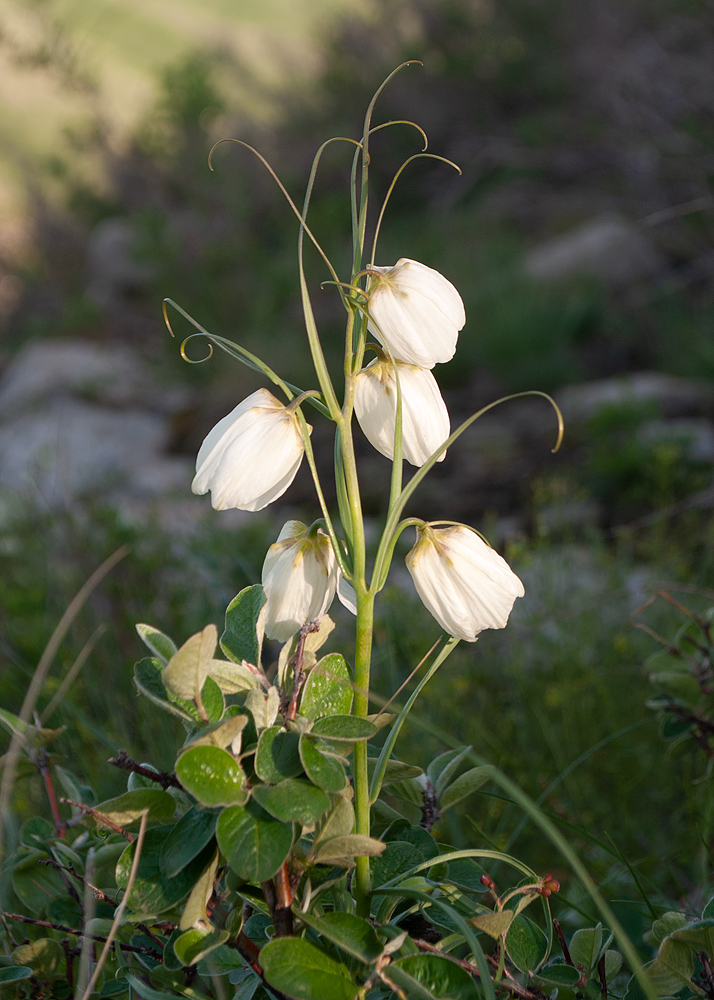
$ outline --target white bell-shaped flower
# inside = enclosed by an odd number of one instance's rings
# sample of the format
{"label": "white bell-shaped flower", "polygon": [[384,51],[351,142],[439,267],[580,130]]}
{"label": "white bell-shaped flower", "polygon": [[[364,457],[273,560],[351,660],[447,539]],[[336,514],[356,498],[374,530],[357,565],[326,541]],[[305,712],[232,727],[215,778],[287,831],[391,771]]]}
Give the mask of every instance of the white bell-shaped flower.
{"label": "white bell-shaped flower", "polygon": [[369,293],[370,332],[383,344],[388,347],[394,357],[405,362],[429,369],[436,364],[449,361],[455,353],[458,335],[466,320],[463,302],[455,287],[437,271],[410,259],[400,258],[393,267],[374,267],[370,270],[378,273]]}
{"label": "white bell-shaped flower", "polygon": [[[402,397],[402,445],[404,458],[414,466],[423,466],[430,456],[450,436],[450,422],[447,409],[431,371],[403,362],[396,362]],[[388,458],[393,460],[397,401],[397,385],[394,367],[389,360],[378,358],[356,375],[354,405],[356,415],[363,432],[375,449]],[[438,461],[443,461],[445,452],[439,456]]]}
{"label": "white bell-shaped flower", "polygon": [[198,452],[192,490],[195,494],[204,494],[210,489],[212,506],[217,510],[235,508],[252,511],[260,510],[281,496],[293,481],[302,460],[304,448],[297,415],[262,387],[240,403],[209,432]]}
{"label": "white bell-shaped flower", "polygon": [[452,525],[437,527],[424,524],[417,528],[417,542],[406,557],[406,564],[422,602],[448,634],[473,643],[482,629],[505,627],[516,598],[525,594],[522,582],[512,571],[504,559],[466,525]]}
{"label": "white bell-shaped flower", "polygon": [[334,597],[338,581],[338,567],[329,537],[321,528],[308,528],[301,521],[289,520],[283,527],[276,541],[267,552],[262,571],[262,583],[267,597],[265,627],[265,633],[268,637],[282,642],[286,641],[306,623],[321,618],[328,610]]}

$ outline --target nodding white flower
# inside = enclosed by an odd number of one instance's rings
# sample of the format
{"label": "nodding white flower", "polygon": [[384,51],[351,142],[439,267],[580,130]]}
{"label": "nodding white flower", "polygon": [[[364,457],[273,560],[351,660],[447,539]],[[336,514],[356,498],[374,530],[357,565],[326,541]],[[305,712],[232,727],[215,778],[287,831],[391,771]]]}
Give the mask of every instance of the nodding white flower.
{"label": "nodding white flower", "polygon": [[195,494],[204,494],[210,489],[212,506],[218,510],[234,508],[252,511],[260,510],[282,495],[293,481],[302,460],[304,447],[297,415],[262,387],[240,403],[209,432],[198,452],[192,490]]}
{"label": "nodding white flower", "polygon": [[[404,458],[414,466],[422,466],[436,449],[450,436],[450,422],[447,409],[431,371],[403,362],[396,362],[402,398],[402,445]],[[397,402],[397,385],[394,367],[389,360],[378,358],[356,375],[354,405],[356,415],[363,432],[375,449],[388,458],[393,460]],[[445,451],[436,461],[444,461]]]}
{"label": "nodding white flower", "polygon": [[300,521],[290,520],[284,524],[276,542],[268,550],[262,570],[262,583],[267,597],[265,627],[265,633],[268,637],[282,642],[286,641],[306,623],[320,618],[327,612],[335,595],[338,579],[338,567],[329,536],[320,528],[309,528]]}
{"label": "nodding white flower", "polygon": [[369,291],[370,332],[383,344],[388,347],[395,358],[422,368],[432,368],[435,364],[449,361],[454,355],[459,332],[466,322],[463,302],[455,287],[438,272],[421,263],[401,257],[393,267],[374,267],[369,270],[379,273]]}
{"label": "nodding white flower", "polygon": [[417,542],[406,557],[406,564],[422,602],[448,634],[473,643],[482,629],[505,627],[516,598],[525,594],[522,582],[512,571],[504,559],[464,524],[439,527],[423,524],[417,528]]}

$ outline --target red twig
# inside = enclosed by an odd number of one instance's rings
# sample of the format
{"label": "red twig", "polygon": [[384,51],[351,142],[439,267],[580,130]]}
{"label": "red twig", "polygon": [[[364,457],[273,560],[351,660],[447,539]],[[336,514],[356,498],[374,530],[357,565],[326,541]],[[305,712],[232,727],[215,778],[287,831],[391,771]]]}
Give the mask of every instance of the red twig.
{"label": "red twig", "polygon": [[135,841],[134,835],[126,831],[98,811],[84,804],[68,798],[62,798],[60,801],[79,809],[100,823],[110,828],[125,837],[130,843]]}

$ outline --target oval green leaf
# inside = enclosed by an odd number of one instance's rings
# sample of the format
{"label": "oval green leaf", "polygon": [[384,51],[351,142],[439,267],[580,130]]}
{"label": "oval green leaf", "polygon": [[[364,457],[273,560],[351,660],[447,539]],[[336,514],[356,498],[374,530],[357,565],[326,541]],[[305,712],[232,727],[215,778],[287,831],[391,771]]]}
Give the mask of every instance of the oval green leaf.
{"label": "oval green leaf", "polygon": [[263,610],[267,600],[264,590],[261,585],[254,585],[243,589],[231,602],[226,610],[225,629],[219,643],[226,656],[238,663],[244,660],[259,666],[260,662],[264,628],[263,624],[264,616]]}
{"label": "oval green leaf", "polygon": [[220,849],[226,857],[229,865],[238,876],[248,881],[265,881],[276,873],[287,856],[292,845],[293,833],[292,825],[280,822],[267,813],[257,802],[251,801],[245,806],[235,806],[225,809],[219,816],[216,832]]}
{"label": "oval green leaf", "polygon": [[198,711],[193,702],[179,697],[170,692],[164,687],[162,679],[164,668],[162,662],[154,657],[143,659],[136,663],[134,669],[134,683],[141,694],[166,711],[188,721],[201,722]]}
{"label": "oval green leaf", "polygon": [[385,844],[377,839],[367,836],[355,834],[347,834],[320,841],[315,851],[315,863],[348,866],[356,856],[378,857],[385,849]]}
{"label": "oval green leaf", "polygon": [[547,956],[547,939],[541,929],[529,918],[524,914],[518,914],[512,922],[506,935],[505,944],[508,956],[519,971],[530,975],[534,974]]}
{"label": "oval green leaf", "polygon": [[312,826],[330,808],[330,799],[324,791],[307,781],[290,778],[272,786],[260,785],[253,788],[253,797],[270,815],[283,822],[297,822],[304,826]]}
{"label": "oval green leaf", "polygon": [[[187,865],[172,877],[165,875],[160,868],[161,849],[166,838],[174,827],[156,827],[146,832],[136,877],[127,901],[130,908],[137,913],[160,914],[182,900],[191,890],[212,859],[215,847],[210,843]],[[134,856],[136,841],[126,847],[116,865],[116,883],[121,890],[126,888]]]}
{"label": "oval green leaf", "polygon": [[537,974],[537,978],[551,984],[561,987],[573,987],[579,982],[581,975],[580,971],[573,966],[559,963],[557,964],[553,963],[540,969]]}
{"label": "oval green leaf", "polygon": [[183,966],[188,967],[194,965],[216,948],[225,943],[229,936],[228,931],[211,928],[191,928],[176,938],[173,942],[174,953]]}
{"label": "oval green leaf", "polygon": [[172,657],[177,652],[177,648],[174,642],[167,636],[159,630],[147,624],[139,623],[134,626],[140,638],[153,654],[163,662],[164,666]]}
{"label": "oval green leaf", "polygon": [[351,710],[353,698],[352,680],[349,667],[343,656],[338,653],[331,653],[321,659],[310,672],[304,687],[300,704],[300,714],[312,721],[325,716],[348,715]]}
{"label": "oval green leaf", "polygon": [[302,765],[309,780],[317,786],[327,792],[335,793],[339,792],[345,787],[347,780],[344,768],[340,762],[320,752],[313,741],[305,733],[299,739],[299,753]]}
{"label": "oval green leaf", "polygon": [[382,955],[383,947],[373,926],[366,920],[351,913],[343,912],[331,912],[318,919],[301,912],[300,919],[322,936],[365,964],[370,964]]}
{"label": "oval green leaf", "polygon": [[[12,871],[12,886],[17,896],[28,911],[36,916],[41,916],[52,901],[66,897],[66,889],[58,871],[38,862],[50,859],[46,852],[33,852],[17,864]],[[32,964],[29,962],[18,961],[18,964]]]}
{"label": "oval green leaf", "polygon": [[256,773],[261,780],[267,783],[276,784],[284,779],[297,777],[303,770],[299,752],[299,734],[286,731],[280,726],[272,726],[262,731],[259,738],[254,765]]}
{"label": "oval green leaf", "polygon": [[59,942],[49,938],[40,938],[32,942],[19,946],[12,952],[12,959],[17,967],[29,967],[38,979],[51,981],[62,976],[65,968],[65,953]]}
{"label": "oval green leaf", "polygon": [[319,719],[314,722],[311,731],[312,735],[326,739],[353,742],[370,739],[378,730],[376,726],[371,722],[365,719],[349,715],[331,715]]}
{"label": "oval green leaf", "polygon": [[243,804],[247,801],[248,795],[245,776],[240,765],[229,752],[214,746],[200,746],[188,750],[179,759],[176,766],[176,774],[185,789],[205,806],[212,807]]}
{"label": "oval green leaf", "polygon": [[33,969],[25,966],[9,966],[0,969],[0,983],[11,983],[26,979],[35,974]]}
{"label": "oval green leaf", "polygon": [[479,789],[492,777],[493,772],[490,766],[479,766],[469,770],[455,779],[442,793],[438,803],[439,809],[442,813]]}
{"label": "oval green leaf", "polygon": [[260,954],[260,960],[268,984],[296,1000],[354,1000],[358,989],[344,965],[336,961],[310,942],[300,938],[285,937],[273,940],[263,947]]}
{"label": "oval green leaf", "polygon": [[469,973],[445,957],[432,955],[410,955],[392,962],[389,967],[389,977],[406,991],[411,1000],[478,1000],[479,993]]}
{"label": "oval green leaf", "polygon": [[159,863],[162,874],[171,877],[175,876],[210,842],[215,832],[217,815],[191,807],[179,820],[166,837],[160,850]]}

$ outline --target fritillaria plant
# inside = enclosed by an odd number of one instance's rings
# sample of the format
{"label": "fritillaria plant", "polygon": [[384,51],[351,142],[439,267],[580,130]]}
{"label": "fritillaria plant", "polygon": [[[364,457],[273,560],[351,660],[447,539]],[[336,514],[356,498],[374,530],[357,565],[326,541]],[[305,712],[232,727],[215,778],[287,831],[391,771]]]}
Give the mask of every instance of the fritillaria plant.
{"label": "fritillaria plant", "polygon": [[[360,141],[338,138],[327,141],[316,153],[302,210],[298,209],[263,156],[240,140],[232,140],[255,154],[272,174],[299,221],[298,266],[305,325],[318,387],[304,391],[292,385],[244,348],[210,334],[171,300],[166,300],[200,331],[192,336],[204,336],[267,377],[285,398],[283,403],[265,388],[258,389],[212,428],[198,452],[193,492],[210,494],[215,509],[261,510],[287,491],[306,453],[323,516],[311,527],[289,520],[266,556],[262,579],[266,595],[265,634],[284,643],[327,612],[335,594],[356,614],[353,715],[367,720],[375,598],[385,585],[397,539],[406,528],[416,527],[417,541],[405,560],[421,600],[448,635],[435,659],[441,664],[459,640],[473,642],[484,628],[504,628],[516,598],[524,594],[523,585],[504,560],[469,526],[445,522],[429,523],[402,516],[406,502],[433,465],[444,460],[448,447],[488,406],[451,432],[448,412],[431,369],[452,359],[466,318],[462,297],[448,279],[424,263],[403,257],[389,267],[376,263],[379,232],[389,197],[401,172],[412,161],[426,156],[458,169],[451,161],[426,151],[425,133],[410,121],[386,124],[413,126],[424,140],[424,148],[400,167],[381,207],[369,256],[365,259],[369,190],[370,139],[381,126],[371,126],[375,103],[390,75],[369,104]],[[334,141],[354,146],[351,187],[353,270],[341,279],[309,226],[308,215],[315,176],[323,150]],[[303,266],[304,237],[312,241],[322,257],[346,314],[343,396],[339,398],[322,349]],[[359,480],[353,437],[353,416],[374,448],[393,461],[386,523],[371,568],[368,564]],[[335,425],[336,516],[328,508],[313,456],[309,425],[302,412],[307,403]],[[366,741],[354,743],[353,766],[356,835],[370,837],[370,805],[379,793],[379,771],[370,788]],[[355,888],[358,914],[369,913],[370,858],[357,856]],[[404,486],[403,459],[419,469]]]}

